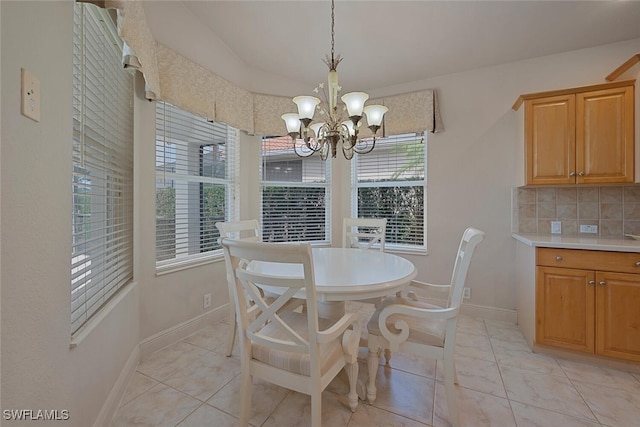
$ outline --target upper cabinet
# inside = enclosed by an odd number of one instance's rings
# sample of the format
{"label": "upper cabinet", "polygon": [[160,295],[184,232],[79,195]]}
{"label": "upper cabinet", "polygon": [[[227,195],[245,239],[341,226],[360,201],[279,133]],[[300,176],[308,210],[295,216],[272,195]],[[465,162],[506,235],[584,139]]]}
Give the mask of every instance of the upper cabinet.
{"label": "upper cabinet", "polygon": [[520,134],[524,139],[524,185],[548,185],[626,183],[634,182],[634,80],[623,81],[577,88],[531,94],[521,95],[513,106],[516,111],[524,103],[524,114],[520,115]]}

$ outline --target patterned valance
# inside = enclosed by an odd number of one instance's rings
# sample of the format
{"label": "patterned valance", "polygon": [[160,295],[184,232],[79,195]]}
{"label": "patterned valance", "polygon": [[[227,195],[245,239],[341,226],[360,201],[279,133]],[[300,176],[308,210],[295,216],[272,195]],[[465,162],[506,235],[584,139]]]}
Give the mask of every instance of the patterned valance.
{"label": "patterned valance", "polygon": [[[123,65],[140,70],[146,80],[146,98],[166,101],[184,109],[215,121],[222,122],[251,134],[270,135],[285,135],[286,129],[280,115],[289,112],[296,112],[295,104],[288,97],[253,93],[239,87],[154,40],[146,20],[141,0],[86,0],[102,7],[118,9],[118,31],[126,44],[123,54]],[[433,89],[414,92],[370,100],[369,104],[382,104],[390,108],[384,119],[384,133],[388,135],[426,131],[439,132],[444,131],[436,93]],[[364,128],[361,133],[366,137],[368,129]]]}

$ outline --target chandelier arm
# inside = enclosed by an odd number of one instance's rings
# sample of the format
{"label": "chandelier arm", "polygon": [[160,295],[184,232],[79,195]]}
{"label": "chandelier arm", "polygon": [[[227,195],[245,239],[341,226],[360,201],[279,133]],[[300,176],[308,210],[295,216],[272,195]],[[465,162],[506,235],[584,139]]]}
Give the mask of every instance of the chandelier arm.
{"label": "chandelier arm", "polygon": [[[357,144],[361,142],[362,140],[357,141],[356,144],[353,145],[352,149],[355,153],[362,154],[366,154],[371,152],[375,147],[376,138],[374,137],[372,141],[370,148],[360,149],[357,148]],[[369,146],[369,142],[365,142],[365,147]]]}

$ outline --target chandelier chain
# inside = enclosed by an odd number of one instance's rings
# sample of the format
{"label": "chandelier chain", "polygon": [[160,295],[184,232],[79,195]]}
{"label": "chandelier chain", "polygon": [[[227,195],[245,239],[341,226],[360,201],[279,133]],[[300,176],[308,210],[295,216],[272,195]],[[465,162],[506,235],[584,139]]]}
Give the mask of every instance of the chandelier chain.
{"label": "chandelier chain", "polygon": [[333,65],[334,61],[334,47],[335,41],[334,43],[335,33],[334,29],[335,25],[335,12],[334,14],[335,7],[334,0],[332,0],[331,7],[331,62]]}

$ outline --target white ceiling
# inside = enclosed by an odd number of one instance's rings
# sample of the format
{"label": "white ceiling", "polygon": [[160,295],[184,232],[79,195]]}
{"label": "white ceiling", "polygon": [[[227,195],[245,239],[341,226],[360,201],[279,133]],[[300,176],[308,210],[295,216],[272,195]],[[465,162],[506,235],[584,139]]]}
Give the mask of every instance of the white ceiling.
{"label": "white ceiling", "polygon": [[[452,73],[631,39],[640,38],[640,1],[371,1],[337,0],[335,7],[335,52],[344,58],[338,69],[344,91],[360,90],[369,91]],[[149,24],[156,40],[249,91],[290,96],[302,91],[308,93],[326,78],[327,69],[321,60],[330,52],[330,1],[221,1],[162,0],[143,2]]]}

